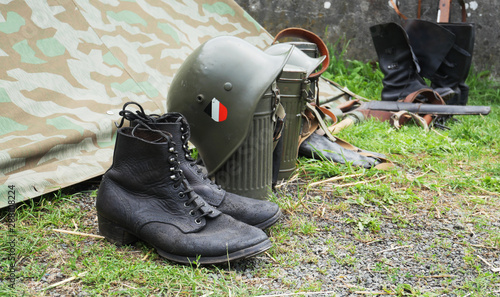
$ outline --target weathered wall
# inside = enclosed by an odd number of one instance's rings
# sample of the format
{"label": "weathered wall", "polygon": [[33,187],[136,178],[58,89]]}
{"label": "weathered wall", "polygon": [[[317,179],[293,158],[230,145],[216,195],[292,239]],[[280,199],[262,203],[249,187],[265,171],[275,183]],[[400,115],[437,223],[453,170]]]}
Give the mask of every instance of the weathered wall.
{"label": "weathered wall", "polygon": [[[324,40],[333,43],[340,38],[351,40],[347,52],[347,58],[366,61],[373,60],[377,58],[369,32],[369,27],[376,24],[393,21],[399,23],[399,17],[392,8],[388,0],[335,1],[311,0],[292,1],[288,0],[235,0],[273,35],[285,28],[294,26],[310,30],[321,36]],[[469,22],[476,23],[476,36],[473,63],[476,70],[491,70],[496,76],[500,76],[500,61],[498,57],[500,53],[500,14],[498,10],[500,0],[472,1],[465,0]],[[434,21],[436,19],[438,0],[422,0],[422,19]],[[402,0],[399,6],[402,13],[409,17],[416,17],[418,0]],[[451,21],[461,21],[461,10],[457,0],[452,2],[452,10]]]}

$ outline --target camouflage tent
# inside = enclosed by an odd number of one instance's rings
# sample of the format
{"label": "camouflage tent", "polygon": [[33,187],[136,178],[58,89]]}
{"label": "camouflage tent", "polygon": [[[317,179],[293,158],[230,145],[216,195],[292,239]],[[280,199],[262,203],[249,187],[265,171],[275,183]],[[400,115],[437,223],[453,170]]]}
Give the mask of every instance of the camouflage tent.
{"label": "camouflage tent", "polygon": [[[205,0],[46,0],[0,0],[0,207],[6,206],[9,186],[16,188],[16,201],[26,200],[101,175],[111,164],[116,129],[114,123],[120,119],[118,112],[126,101],[135,101],[143,105],[148,112],[165,113],[165,100],[172,77],[183,61],[195,48],[214,36],[229,35],[241,38],[263,49],[272,42],[272,37],[232,0],[215,1]],[[325,84],[322,88],[323,96],[335,96],[339,91]]]}

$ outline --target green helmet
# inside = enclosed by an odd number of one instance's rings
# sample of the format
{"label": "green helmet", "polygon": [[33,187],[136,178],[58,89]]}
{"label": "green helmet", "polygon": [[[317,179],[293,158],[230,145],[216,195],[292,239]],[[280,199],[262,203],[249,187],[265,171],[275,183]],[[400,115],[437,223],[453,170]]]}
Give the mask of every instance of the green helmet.
{"label": "green helmet", "polygon": [[197,148],[205,164],[210,175],[216,172],[238,148],[246,137],[253,119],[254,112],[260,99],[280,74],[290,55],[290,49],[286,49],[280,54],[271,55],[266,53],[249,43],[239,38],[227,36],[219,36],[211,39],[196,49],[188,56],[175,75],[170,86],[167,98],[167,112],[179,112],[185,116],[190,125],[191,133],[191,141]]}
{"label": "green helmet", "polygon": [[322,56],[317,58],[313,58],[309,56],[302,51],[300,49],[289,43],[278,43],[271,46],[264,50],[267,53],[272,55],[279,54],[290,49],[292,52],[287,62],[287,65],[291,65],[295,66],[300,67],[306,70],[306,77],[309,77],[318,67],[325,60],[326,56]]}

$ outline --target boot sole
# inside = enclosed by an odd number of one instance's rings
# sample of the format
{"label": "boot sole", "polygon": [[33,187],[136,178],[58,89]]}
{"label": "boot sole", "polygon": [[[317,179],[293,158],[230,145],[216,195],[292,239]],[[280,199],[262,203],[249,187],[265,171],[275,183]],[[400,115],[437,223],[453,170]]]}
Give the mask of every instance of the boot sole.
{"label": "boot sole", "polygon": [[[267,239],[257,244],[225,255],[210,257],[195,257],[181,256],[168,253],[160,249],[155,247],[159,255],[169,260],[183,264],[188,264],[197,263],[202,265],[226,263],[230,261],[252,257],[265,251],[272,247],[271,240]],[[98,214],[98,219],[99,233],[112,243],[118,246],[128,245],[132,244],[141,239],[124,228]],[[280,216],[281,212],[277,212]]]}
{"label": "boot sole", "polygon": [[255,225],[253,226],[263,230],[270,227],[275,224],[282,215],[281,211],[279,209],[272,217],[265,221]]}
{"label": "boot sole", "polygon": [[203,256],[197,257],[191,257],[174,255],[166,252],[160,249],[156,248],[159,255],[171,261],[187,265],[195,263],[202,265],[218,264],[231,262],[232,261],[246,258],[251,257],[266,251],[272,247],[272,245],[269,239],[268,239],[255,245],[247,248],[243,249],[221,256],[213,256],[207,257]]}

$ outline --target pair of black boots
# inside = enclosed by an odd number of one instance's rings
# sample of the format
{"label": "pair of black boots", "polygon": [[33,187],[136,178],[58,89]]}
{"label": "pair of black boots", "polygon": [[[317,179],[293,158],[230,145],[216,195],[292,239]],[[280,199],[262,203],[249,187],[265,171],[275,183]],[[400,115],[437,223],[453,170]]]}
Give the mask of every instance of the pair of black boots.
{"label": "pair of black boots", "polygon": [[[118,129],[112,165],[104,175],[97,195],[96,206],[100,233],[113,243],[120,245],[130,244],[140,240],[146,241],[155,247],[160,255],[172,261],[180,263],[216,264],[252,256],[263,252],[271,247],[271,242],[262,230],[274,224],[282,216],[279,207],[274,203],[244,197],[227,192],[210,180],[202,171],[191,157],[188,145],[190,134],[189,125],[180,113],[167,113],[163,115],[146,115],[138,103],[127,103],[120,113],[123,117]],[[126,109],[129,104],[136,104],[140,110],[134,113]],[[130,121],[130,127],[122,127],[124,120]]]}
{"label": "pair of black boots", "polygon": [[384,85],[381,96],[383,101],[395,101],[403,99],[409,94],[416,91],[429,88],[422,77],[428,78],[431,82],[431,88],[444,98],[447,105],[467,105],[469,89],[465,82],[468,75],[471,64],[475,36],[474,25],[469,23],[435,23],[418,19],[413,20],[404,20],[402,24],[390,23],[381,24],[370,27],[372,38],[379,60],[379,67],[384,75],[383,84]]}

